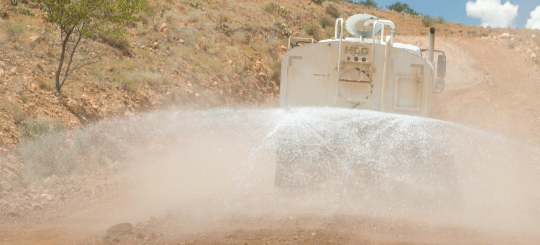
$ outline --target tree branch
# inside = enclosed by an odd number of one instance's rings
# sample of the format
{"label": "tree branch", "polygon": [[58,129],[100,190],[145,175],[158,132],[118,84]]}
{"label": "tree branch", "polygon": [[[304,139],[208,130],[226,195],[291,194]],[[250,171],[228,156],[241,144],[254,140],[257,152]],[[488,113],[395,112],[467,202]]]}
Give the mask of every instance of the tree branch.
{"label": "tree branch", "polygon": [[79,34],[78,40],[77,41],[74,45],[72,50],[70,56],[67,66],[65,70],[65,74],[60,85],[61,88],[64,84],[66,80],[70,73],[70,68],[73,61],[73,59],[76,49],[78,46],[82,38],[82,34]]}

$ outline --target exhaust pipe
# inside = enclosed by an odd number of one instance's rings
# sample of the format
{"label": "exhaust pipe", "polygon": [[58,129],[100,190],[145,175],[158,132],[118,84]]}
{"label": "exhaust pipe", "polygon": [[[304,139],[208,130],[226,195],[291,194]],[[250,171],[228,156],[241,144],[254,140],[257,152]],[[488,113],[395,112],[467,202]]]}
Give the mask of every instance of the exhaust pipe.
{"label": "exhaust pipe", "polygon": [[430,35],[429,52],[428,59],[433,65],[434,59],[434,55],[435,37],[435,29],[436,28],[432,27],[430,29]]}

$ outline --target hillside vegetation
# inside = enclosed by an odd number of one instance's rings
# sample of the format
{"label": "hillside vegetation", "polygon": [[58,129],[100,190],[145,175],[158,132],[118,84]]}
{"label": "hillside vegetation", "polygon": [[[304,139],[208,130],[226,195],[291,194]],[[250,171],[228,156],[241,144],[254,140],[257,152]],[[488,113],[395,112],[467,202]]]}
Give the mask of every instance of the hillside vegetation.
{"label": "hillside vegetation", "polygon": [[60,94],[55,90],[53,75],[58,63],[60,48],[60,33],[55,26],[45,23],[43,19],[44,13],[39,6],[31,1],[20,1],[14,6],[11,1],[5,0],[0,4],[0,148],[16,144],[23,138],[54,130],[72,128],[113,116],[127,116],[149,110],[176,108],[201,108],[227,106],[266,105],[275,105],[279,91],[279,83],[281,59],[287,49],[288,36],[312,37],[317,40],[332,37],[334,33],[334,22],[337,17],[345,18],[358,13],[370,13],[380,18],[394,21],[397,25],[397,36],[427,36],[429,25],[438,28],[438,37],[499,38],[504,32],[510,48],[520,49],[536,60],[540,38],[534,31],[522,30],[489,29],[462,25],[426,16],[373,8],[347,1],[320,1],[304,0],[262,1],[230,0],[148,1],[150,10],[139,15],[141,22],[130,21],[126,25],[127,34],[121,37],[106,35],[83,39],[75,59],[89,59],[91,63],[78,69],[69,77]]}

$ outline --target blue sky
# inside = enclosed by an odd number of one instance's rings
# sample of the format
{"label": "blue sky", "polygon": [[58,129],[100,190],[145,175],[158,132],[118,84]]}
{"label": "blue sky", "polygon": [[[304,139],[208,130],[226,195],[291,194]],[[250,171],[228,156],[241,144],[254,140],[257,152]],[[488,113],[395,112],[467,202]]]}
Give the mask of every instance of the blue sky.
{"label": "blue sky", "polygon": [[[448,21],[456,22],[468,25],[481,25],[482,21],[480,19],[467,16],[466,7],[466,3],[470,1],[475,2],[478,0],[374,0],[386,10],[386,6],[394,3],[398,1],[406,3],[417,12],[435,17],[442,17]],[[530,17],[530,13],[538,6],[540,6],[540,0],[513,0],[509,1],[513,5],[519,5],[517,16],[509,27],[518,28],[524,28],[527,22]],[[508,1],[500,0],[501,4],[503,4]],[[355,0],[353,1],[357,2],[360,0]]]}

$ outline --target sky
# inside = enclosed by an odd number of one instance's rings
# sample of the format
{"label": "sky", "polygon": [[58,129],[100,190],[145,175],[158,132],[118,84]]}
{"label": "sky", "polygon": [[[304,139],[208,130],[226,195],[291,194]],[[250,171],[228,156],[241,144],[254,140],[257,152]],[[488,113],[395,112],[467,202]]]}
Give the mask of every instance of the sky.
{"label": "sky", "polygon": [[[418,13],[435,17],[442,17],[448,21],[456,22],[468,25],[518,28],[529,28],[540,29],[540,0],[512,0],[508,1],[504,0],[375,0],[376,3],[386,9],[386,6],[394,3],[398,1],[407,4]],[[356,3],[360,0],[354,0]]]}

